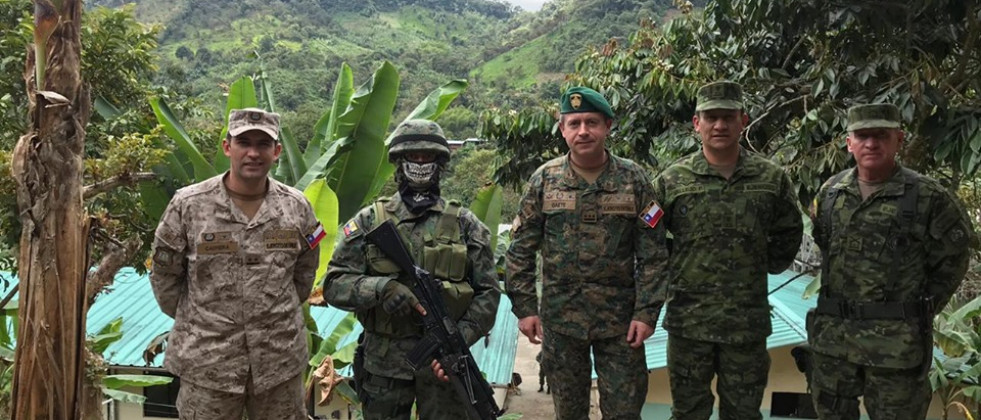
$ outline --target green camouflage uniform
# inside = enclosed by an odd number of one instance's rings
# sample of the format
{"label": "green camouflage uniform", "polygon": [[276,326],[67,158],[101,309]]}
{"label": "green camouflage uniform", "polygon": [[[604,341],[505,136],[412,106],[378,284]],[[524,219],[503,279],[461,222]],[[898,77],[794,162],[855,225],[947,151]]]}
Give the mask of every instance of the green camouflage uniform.
{"label": "green camouflage uniform", "polygon": [[[183,380],[180,402],[182,418],[191,418],[196,408],[210,407],[199,418],[241,418],[244,396],[249,395],[249,405],[265,407],[284,419],[305,419],[299,376],[307,366],[308,352],[301,305],[309,294],[318,264],[318,250],[310,248],[304,237],[319,226],[309,203],[299,191],[270,179],[267,194],[257,214],[250,221],[234,204],[222,182],[223,176],[217,176],[203,182],[178,190],[165,211],[156,232],[150,281],[161,310],[175,319],[167,345],[164,367]],[[212,401],[224,401],[222,405],[213,405]]]}
{"label": "green camouflage uniform", "polygon": [[[955,196],[934,180],[897,165],[896,172],[880,189],[863,201],[855,169],[846,170],[823,184],[812,208],[815,241],[826,254],[817,311],[809,315],[809,342],[814,354],[811,389],[820,419],[859,419],[858,396],[862,396],[871,419],[924,419],[930,400],[929,385],[926,378],[932,356],[932,322],[935,311],[944,307],[963,279],[969,263],[969,245],[974,236],[970,221]],[[885,105],[867,105],[850,109],[850,131],[862,128],[899,128],[899,110]],[[902,210],[904,199],[910,200],[912,212],[904,216]],[[855,124],[865,121],[865,125],[855,128]]]}
{"label": "green camouflage uniform", "polygon": [[548,161],[531,176],[520,206],[518,226],[507,254],[507,292],[513,303],[513,312],[518,318],[539,315],[539,306],[535,288],[536,254],[540,251],[542,259],[542,296],[540,316],[544,331],[543,359],[548,360],[548,381],[553,392],[557,419],[587,419],[589,411],[590,367],[590,347],[594,353],[602,414],[605,419],[638,419],[646,397],[648,383],[644,348],[631,349],[625,340],[629,325],[633,319],[655,326],[660,310],[656,280],[666,261],[663,226],[650,227],[638,216],[655,200],[648,176],[637,164],[608,153],[608,165],[593,185],[589,184],[572,169],[567,156]]}
{"label": "green camouflage uniform", "polygon": [[691,154],[670,166],[655,181],[655,194],[663,199],[664,223],[673,237],[666,282],[668,303],[664,326],[669,332],[668,364],[673,398],[673,414],[676,419],[709,419],[715,401],[710,388],[713,376],[718,375],[717,389],[720,399],[720,419],[761,419],[759,410],[767,380],[769,361],[765,340],[771,332],[766,273],[780,273],[789,267],[800,245],[802,232],[802,221],[793,184],[783,170],[767,159],[740,149],[740,155],[731,179],[726,179],[709,165],[702,151]]}
{"label": "green camouflage uniform", "polygon": [[[399,192],[363,209],[345,225],[328,267],[324,291],[325,300],[332,306],[355,312],[364,329],[359,351],[363,351],[365,378],[360,386],[368,397],[362,401],[365,420],[409,420],[414,402],[421,419],[467,419],[467,403],[459,397],[451,383],[439,381],[428,367],[413,372],[405,358],[423,336],[421,318],[413,309],[410,315],[389,314],[383,307],[383,291],[389,282],[398,281],[411,288],[415,286],[414,280],[400,271],[375,245],[368,243],[364,235],[387,219],[394,222],[415,263],[443,282],[445,303],[467,345],[472,345],[491,330],[495,322],[500,296],[500,291],[489,230],[473,213],[454,202],[448,203],[438,196],[438,188],[430,191],[435,204],[417,213],[411,212]],[[389,160],[400,165],[401,154],[412,151],[436,153],[438,162],[446,163],[450,156],[443,131],[436,123],[426,120],[409,120],[395,129],[389,153]],[[395,174],[402,190],[408,187],[404,172]]]}

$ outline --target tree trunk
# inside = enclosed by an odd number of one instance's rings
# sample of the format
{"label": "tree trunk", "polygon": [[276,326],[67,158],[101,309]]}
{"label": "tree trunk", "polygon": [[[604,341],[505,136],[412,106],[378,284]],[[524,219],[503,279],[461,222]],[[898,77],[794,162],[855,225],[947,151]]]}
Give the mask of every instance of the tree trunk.
{"label": "tree trunk", "polygon": [[90,112],[90,99],[81,82],[80,69],[80,21],[82,5],[80,0],[35,0],[35,27],[34,50],[29,53],[26,74],[30,119],[29,131],[20,138],[15,148],[12,165],[17,184],[17,198],[23,227],[18,265],[20,277],[19,327],[14,378],[12,419],[82,419],[82,385],[85,374],[85,277],[88,265],[86,248],[88,223],[82,204],[82,160],[85,128]]}

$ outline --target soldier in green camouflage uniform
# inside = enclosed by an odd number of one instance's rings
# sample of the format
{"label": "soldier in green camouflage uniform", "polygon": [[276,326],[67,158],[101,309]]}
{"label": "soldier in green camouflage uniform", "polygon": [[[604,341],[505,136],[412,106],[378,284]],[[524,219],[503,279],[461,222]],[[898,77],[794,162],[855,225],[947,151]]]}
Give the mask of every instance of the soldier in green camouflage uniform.
{"label": "soldier in green camouflage uniform", "polygon": [[[588,419],[591,381],[590,350],[594,356],[600,396],[600,409],[604,419],[638,419],[646,397],[648,381],[643,341],[652,334],[660,309],[655,299],[657,286],[655,280],[665,264],[664,230],[656,221],[660,215],[647,173],[634,162],[612,155],[604,146],[612,123],[613,113],[605,99],[591,88],[570,88],[562,97],[560,129],[570,149],[569,154],[545,163],[530,178],[520,205],[519,218],[507,256],[507,290],[521,331],[535,344],[544,337],[543,358],[548,361],[548,381],[551,385],[557,420]],[[535,287],[536,255],[539,251],[542,257],[542,298],[540,311]]]}
{"label": "soldier in green camouflage uniform", "polygon": [[165,211],[155,234],[150,282],[162,312],[175,319],[166,350],[164,367],[182,380],[177,405],[181,419],[241,420],[245,409],[252,420],[298,420],[307,418],[303,400],[302,373],[307,366],[308,352],[301,305],[309,295],[318,263],[318,236],[306,236],[322,231],[307,200],[300,192],[267,177],[270,166],[279,157],[278,115],[253,108],[230,112],[228,136],[222,144],[231,166],[227,173],[178,190]]}
{"label": "soldier in green camouflage uniform", "polygon": [[425,120],[409,120],[395,129],[389,152],[389,160],[397,165],[396,179],[400,192],[363,209],[344,227],[326,274],[325,299],[330,305],[355,312],[365,330],[359,349],[364,355],[363,366],[355,367],[365,420],[399,419],[408,420],[414,402],[422,419],[467,419],[467,408],[450,383],[438,380],[431,369],[412,370],[405,361],[406,356],[422,337],[421,318],[412,312],[423,310],[412,290],[415,281],[400,271],[376,246],[368,243],[364,235],[386,220],[393,220],[416,263],[444,282],[444,299],[468,345],[472,345],[489,332],[494,323],[499,302],[500,292],[490,244],[490,233],[474,214],[454,201],[446,202],[440,197],[439,180],[450,157],[450,151],[442,130],[436,123]]}
{"label": "soldier in green camouflage uniform", "polygon": [[970,221],[955,196],[938,182],[899,165],[894,159],[904,139],[897,107],[885,103],[852,107],[848,113],[848,147],[858,166],[837,174],[822,186],[812,207],[815,241],[824,253],[821,288],[817,308],[808,316],[809,343],[814,354],[811,387],[817,412],[822,420],[859,419],[859,396],[863,396],[865,407],[872,419],[924,419],[931,398],[927,375],[932,359],[932,323],[935,312],[944,307],[963,279],[969,263],[969,245],[974,237]]}
{"label": "soldier in green camouflage uniform", "polygon": [[802,219],[794,187],[783,170],[768,159],[748,152],[739,145],[740,135],[749,117],[743,111],[741,86],[731,82],[715,82],[699,88],[693,123],[702,140],[702,150],[681,159],[666,169],[655,181],[655,192],[662,200],[665,225],[673,237],[669,265],[665,273],[668,300],[664,325],[669,332],[668,365],[673,403],[673,418],[680,420],[708,420],[713,411],[714,397],[710,388],[714,375],[718,378],[716,389],[720,400],[719,419],[724,420],[749,420],[762,418],[759,410],[767,380],[770,362],[765,339],[771,333],[770,308],[767,296],[767,273],[780,273],[790,266],[801,242]]}

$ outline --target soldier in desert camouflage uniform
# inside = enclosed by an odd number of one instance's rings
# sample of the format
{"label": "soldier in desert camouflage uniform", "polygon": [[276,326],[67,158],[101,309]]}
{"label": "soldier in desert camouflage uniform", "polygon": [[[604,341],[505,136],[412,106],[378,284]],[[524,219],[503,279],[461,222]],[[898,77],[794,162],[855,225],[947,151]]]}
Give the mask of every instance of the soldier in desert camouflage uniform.
{"label": "soldier in desert camouflage uniform", "polygon": [[848,111],[848,148],[856,160],[856,167],[837,174],[822,186],[812,207],[815,240],[824,255],[821,288],[817,307],[808,317],[809,343],[814,354],[811,382],[816,410],[822,420],[858,420],[860,395],[872,420],[924,419],[930,400],[930,387],[926,377],[932,361],[934,314],[944,307],[963,279],[970,259],[969,246],[974,237],[970,220],[954,195],[935,180],[898,165],[895,158],[904,140],[899,110],[889,103],[855,106]]}
{"label": "soldier in desert camouflage uniform", "polygon": [[[507,254],[507,289],[520,329],[532,343],[539,343],[544,337],[543,358],[548,361],[548,381],[551,385],[557,420],[588,419],[591,381],[590,352],[594,355],[600,396],[600,409],[604,419],[638,419],[646,397],[648,379],[643,341],[652,334],[660,309],[655,300],[658,285],[654,282],[665,263],[664,230],[656,221],[660,215],[647,173],[634,162],[610,154],[604,147],[613,121],[613,112],[607,102],[597,91],[575,86],[562,95],[560,129],[570,150],[567,155],[544,163],[530,178],[520,205],[518,226]],[[536,255],[539,251],[542,258],[542,297],[540,311],[535,287]]]}
{"label": "soldier in desert camouflage uniform", "polygon": [[171,200],[156,231],[150,280],[161,311],[175,319],[166,350],[164,367],[182,379],[177,404],[181,419],[241,419],[246,409],[251,420],[304,419],[302,374],[308,359],[306,336],[300,307],[309,295],[318,262],[317,244],[322,230],[302,193],[267,177],[271,165],[278,157],[282,146],[277,142],[279,116],[256,108],[231,111],[228,134],[222,146],[232,168],[226,173],[179,190]]}
{"label": "soldier in desert camouflage uniform", "polygon": [[403,272],[374,245],[368,243],[364,235],[386,220],[394,221],[415,262],[443,282],[445,304],[468,345],[472,345],[489,332],[494,324],[500,297],[500,291],[490,243],[490,233],[474,214],[455,201],[445,201],[440,195],[439,181],[451,156],[447,141],[439,124],[426,120],[409,120],[399,125],[394,132],[388,159],[397,166],[398,193],[363,209],[345,225],[329,265],[325,283],[325,300],[333,306],[355,312],[366,332],[361,338],[354,369],[365,420],[409,419],[414,402],[422,419],[467,419],[467,408],[450,383],[439,380],[429,368],[414,372],[405,361],[406,356],[422,337],[421,319],[415,312],[423,313],[424,309],[412,291],[415,282]]}
{"label": "soldier in desert camouflage uniform", "polygon": [[770,363],[765,341],[771,330],[767,289],[767,273],[780,273],[790,266],[801,242],[802,220],[794,187],[785,172],[766,158],[748,152],[739,145],[740,135],[749,117],[743,111],[741,86],[731,82],[716,82],[704,86],[698,91],[694,127],[701,137],[702,149],[672,164],[655,180],[655,192],[661,199],[667,229],[673,237],[667,278],[668,302],[664,326],[669,331],[668,364],[673,403],[673,418],[680,420],[708,420],[715,402],[710,387],[714,376],[718,376],[717,389],[720,399],[719,419],[724,420],[749,420],[761,418],[760,409]]}

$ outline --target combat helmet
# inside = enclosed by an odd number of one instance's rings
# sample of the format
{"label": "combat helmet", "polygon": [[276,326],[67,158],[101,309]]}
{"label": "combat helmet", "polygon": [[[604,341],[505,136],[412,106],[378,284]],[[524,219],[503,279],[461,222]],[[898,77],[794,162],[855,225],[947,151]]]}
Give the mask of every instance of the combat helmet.
{"label": "combat helmet", "polygon": [[388,157],[390,162],[395,162],[400,155],[412,151],[437,153],[437,160],[448,161],[450,157],[449,145],[441,127],[433,121],[422,119],[413,119],[402,122],[395,128],[389,148]]}

